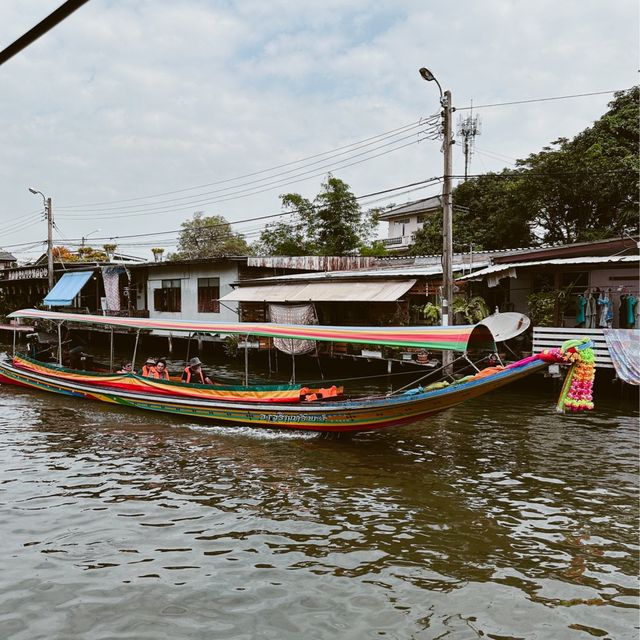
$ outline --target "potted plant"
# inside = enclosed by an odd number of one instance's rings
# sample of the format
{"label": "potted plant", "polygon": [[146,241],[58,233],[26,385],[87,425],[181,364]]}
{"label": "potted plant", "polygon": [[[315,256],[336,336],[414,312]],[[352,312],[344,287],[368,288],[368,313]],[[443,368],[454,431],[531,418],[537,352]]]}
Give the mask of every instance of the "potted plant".
{"label": "potted plant", "polygon": [[151,249],[151,250],[153,254],[155,263],[156,262],[161,262],[164,251],[164,248],[159,247],[155,247]]}
{"label": "potted plant", "polygon": [[108,243],[103,245],[103,248],[106,254],[109,261],[112,261],[113,257],[113,255],[115,252],[117,248],[117,244],[112,243]]}
{"label": "potted plant", "polygon": [[440,324],[440,309],[434,304],[429,302],[422,307],[422,313],[428,326],[435,326]]}
{"label": "potted plant", "polygon": [[534,326],[554,326],[556,323],[556,314],[559,318],[558,323],[562,323],[561,319],[564,313],[568,299],[568,288],[558,290],[547,290],[530,294],[527,299],[529,311],[529,315]]}
{"label": "potted plant", "polygon": [[476,324],[491,314],[484,298],[480,296],[475,296],[468,299],[462,298],[456,298],[453,303],[452,310],[460,324]]}

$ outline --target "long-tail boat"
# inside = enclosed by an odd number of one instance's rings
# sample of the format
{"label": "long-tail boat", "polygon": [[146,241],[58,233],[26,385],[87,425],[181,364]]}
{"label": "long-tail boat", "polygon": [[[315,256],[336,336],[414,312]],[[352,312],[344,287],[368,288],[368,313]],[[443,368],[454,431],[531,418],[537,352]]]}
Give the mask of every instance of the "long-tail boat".
{"label": "long-tail boat", "polygon": [[[478,369],[471,360],[472,355],[496,353],[495,342],[489,329],[482,325],[439,327],[350,327],[261,323],[223,323],[116,317],[25,309],[11,313],[9,318],[51,321],[57,325],[59,339],[58,362],[42,362],[17,353],[14,339],[12,356],[0,361],[0,382],[75,397],[102,401],[123,406],[209,420],[218,425],[244,425],[326,432],[358,432],[412,423],[513,382],[543,368],[548,361],[563,360],[556,355],[545,359],[534,356],[512,364]],[[134,364],[140,332],[146,330],[220,335],[231,335],[342,342],[455,351],[475,369],[474,373],[460,379],[421,386],[418,382],[410,388],[405,387],[393,393],[352,397],[335,388],[316,390],[299,385],[204,385],[148,378],[134,373],[103,373],[70,369],[62,365],[62,323],[131,329],[137,331],[133,359]]]}

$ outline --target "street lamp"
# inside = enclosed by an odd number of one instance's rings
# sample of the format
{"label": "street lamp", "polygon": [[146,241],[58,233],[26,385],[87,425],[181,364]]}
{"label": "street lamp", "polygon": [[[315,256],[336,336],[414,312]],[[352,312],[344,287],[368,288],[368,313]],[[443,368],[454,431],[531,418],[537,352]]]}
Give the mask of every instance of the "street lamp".
{"label": "street lamp", "polygon": [[[440,94],[440,102],[443,109],[442,113],[444,129],[443,151],[444,161],[443,186],[442,192],[443,226],[442,230],[443,240],[443,251],[442,258],[443,276],[442,321],[443,327],[454,323],[454,317],[450,311],[453,301],[453,274],[452,263],[453,253],[452,230],[452,147],[453,143],[452,130],[452,107],[451,92],[447,90],[443,92],[442,87],[432,72],[428,69],[423,67],[418,70],[424,80],[429,82],[434,81],[438,87]],[[443,366],[451,365],[452,360],[452,352],[443,352]]]}
{"label": "street lamp", "polygon": [[84,236],[82,236],[81,242],[81,246],[84,247],[85,245],[85,240],[91,235],[97,232],[101,231],[101,229],[99,228],[90,232]]}
{"label": "street lamp", "polygon": [[53,220],[51,198],[47,198],[42,192],[31,187],[28,187],[29,192],[35,195],[38,194],[42,196],[44,204],[48,230],[47,248],[48,268],[48,278],[49,290],[53,289],[54,281],[53,254],[53,242],[52,238],[53,226]]}

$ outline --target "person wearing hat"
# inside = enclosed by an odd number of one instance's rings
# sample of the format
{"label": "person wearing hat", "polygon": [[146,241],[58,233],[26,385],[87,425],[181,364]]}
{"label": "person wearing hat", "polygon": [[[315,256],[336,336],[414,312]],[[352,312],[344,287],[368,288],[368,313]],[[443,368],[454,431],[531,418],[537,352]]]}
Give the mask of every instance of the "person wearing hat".
{"label": "person wearing hat", "polygon": [[154,358],[150,357],[146,361],[142,368],[141,373],[142,377],[156,377],[155,372],[156,366],[156,362]]}
{"label": "person wearing hat", "polygon": [[202,368],[202,363],[198,357],[194,357],[189,362],[182,375],[182,381],[189,383],[206,384],[213,384],[210,378],[206,376]]}

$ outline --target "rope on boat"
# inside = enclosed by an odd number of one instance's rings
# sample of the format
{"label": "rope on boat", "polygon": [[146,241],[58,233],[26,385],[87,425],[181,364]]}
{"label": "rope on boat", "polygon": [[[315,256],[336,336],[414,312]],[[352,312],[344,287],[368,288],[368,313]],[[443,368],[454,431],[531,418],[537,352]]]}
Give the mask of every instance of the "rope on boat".
{"label": "rope on boat", "polygon": [[[400,372],[369,375],[365,376],[349,377],[344,377],[328,379],[324,378],[321,380],[305,380],[305,385],[312,385],[326,383],[346,382],[353,381],[374,379],[381,378],[387,378],[399,376],[407,376],[419,373],[415,371],[402,371]],[[417,382],[426,378],[443,369],[443,366],[436,369],[430,369],[428,373],[427,373],[414,382]],[[481,359],[474,364],[478,364],[482,362],[493,355],[492,354]],[[469,364],[474,365],[470,360]]]}

